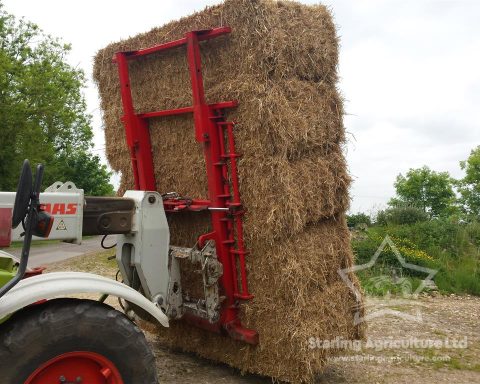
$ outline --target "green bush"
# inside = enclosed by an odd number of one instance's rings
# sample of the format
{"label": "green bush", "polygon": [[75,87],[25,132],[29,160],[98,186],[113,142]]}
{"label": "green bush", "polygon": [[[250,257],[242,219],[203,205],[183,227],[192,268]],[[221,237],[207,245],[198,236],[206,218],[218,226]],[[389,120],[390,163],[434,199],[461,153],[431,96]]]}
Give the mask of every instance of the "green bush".
{"label": "green bush", "polygon": [[449,260],[447,259],[440,263],[440,267],[434,279],[434,280],[441,291],[446,292],[451,292],[459,294],[466,293],[477,295],[480,295],[480,272],[478,260],[467,256],[457,260]]}
{"label": "green bush", "polygon": [[414,224],[418,222],[424,222],[429,220],[429,215],[421,209],[417,207],[411,206],[398,206],[400,207],[395,207],[384,210],[378,213],[376,223],[379,225],[384,225],[393,224],[397,225],[410,224]]}
{"label": "green bush", "polygon": [[421,283],[421,279],[417,277],[412,277],[408,276],[399,278],[395,281],[390,274],[385,274],[385,272],[380,269],[375,269],[370,271],[368,270],[360,271],[358,274],[363,290],[369,295],[378,296],[394,295],[399,296],[409,296],[414,293]]}
{"label": "green bush", "polygon": [[378,235],[383,237],[387,235],[403,239],[408,239],[419,247],[427,252],[432,252],[442,251],[453,247],[456,242],[458,225],[438,220],[433,220],[431,221],[415,223],[411,225],[389,225],[385,227],[376,228],[376,232]]}
{"label": "green bush", "polygon": [[[386,236],[389,236],[395,247],[406,262],[421,266],[430,267],[435,264],[434,258],[426,252],[421,249],[413,242],[403,237],[399,237],[394,234],[382,230],[383,228],[375,227],[367,230],[367,237],[352,240],[352,245],[355,256],[356,265],[368,263],[379,249]],[[375,268],[397,268],[402,266],[391,246],[387,243],[384,247],[375,264]],[[420,275],[416,271],[406,270],[405,272],[412,276]]]}
{"label": "green bush", "polygon": [[370,216],[364,213],[359,212],[351,215],[347,215],[347,225],[352,228],[355,228],[362,224],[368,226],[372,225],[371,224],[371,220]]}
{"label": "green bush", "polygon": [[[465,224],[456,224],[448,220],[434,220],[407,225],[399,225],[375,226],[368,229],[365,236],[352,239],[352,245],[356,259],[356,264],[363,264],[369,261],[375,253],[386,235],[390,236],[395,245],[407,262],[437,270],[434,280],[441,291],[446,292],[480,294],[480,224],[476,222]],[[380,256],[375,266],[381,268],[386,266],[395,267],[398,262],[392,250],[387,246]],[[424,278],[427,276],[413,271],[403,270],[403,272],[411,277]]]}

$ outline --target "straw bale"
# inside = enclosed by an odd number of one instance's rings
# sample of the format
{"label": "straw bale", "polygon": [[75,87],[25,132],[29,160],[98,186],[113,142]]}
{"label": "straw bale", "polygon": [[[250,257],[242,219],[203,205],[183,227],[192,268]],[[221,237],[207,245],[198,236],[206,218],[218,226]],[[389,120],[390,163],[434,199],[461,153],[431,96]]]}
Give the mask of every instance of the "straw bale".
{"label": "straw bale", "polygon": [[[329,351],[309,350],[308,337],[333,338],[360,338],[364,328],[353,325],[353,315],[359,305],[346,285],[341,280],[337,270],[353,265],[352,256],[344,215],[349,203],[348,189],[350,181],[343,153],[345,139],[343,101],[337,89],[338,40],[330,12],[322,5],[307,6],[289,1],[254,0],[227,0],[222,4],[108,46],[100,51],[95,58],[94,76],[100,91],[107,148],[107,157],[113,169],[122,172],[120,193],[133,186],[131,166],[121,119],[122,113],[117,70],[111,59],[115,52],[142,48],[183,37],[186,31],[229,25],[233,29],[231,35],[201,43],[206,101],[215,102],[237,99],[239,107],[228,112],[228,119],[236,120],[235,135],[238,151],[243,154],[238,165],[242,200],[247,211],[245,222],[246,243],[251,252],[247,259],[249,285],[256,298],[242,306],[242,323],[259,331],[260,345],[253,347],[176,322],[170,330],[159,330],[159,337],[169,345],[191,351],[208,358],[225,362],[242,370],[292,382],[311,381],[324,367]],[[152,120],[150,124],[157,188],[161,192],[174,191],[193,198],[208,198],[202,147],[195,142],[192,116],[176,116]],[[135,107],[138,113],[191,105],[191,92],[185,48],[133,61],[130,65],[130,76]],[[192,247],[199,235],[209,230],[208,214],[180,213],[169,217],[172,244]],[[185,290],[195,290],[197,276],[182,267],[182,285]]]}
{"label": "straw bale", "polygon": [[[338,277],[338,269],[351,264],[351,256],[348,233],[342,219],[331,219],[309,226],[300,235],[277,242],[273,247],[255,243],[255,255],[249,258],[249,280],[256,297],[251,304],[244,306],[242,321],[248,326],[258,330],[261,338],[260,346],[254,347],[242,344],[225,337],[217,337],[205,331],[191,327],[181,322],[174,322],[170,331],[160,331],[160,340],[167,345],[196,353],[207,358],[224,362],[245,371],[266,375],[289,382],[309,382],[323,370],[327,357],[336,351],[309,349],[308,339],[314,337],[324,341],[339,337],[347,340],[360,338],[363,333],[363,327],[353,327],[353,316],[358,307],[351,291]],[[349,277],[359,286],[355,276]]]}

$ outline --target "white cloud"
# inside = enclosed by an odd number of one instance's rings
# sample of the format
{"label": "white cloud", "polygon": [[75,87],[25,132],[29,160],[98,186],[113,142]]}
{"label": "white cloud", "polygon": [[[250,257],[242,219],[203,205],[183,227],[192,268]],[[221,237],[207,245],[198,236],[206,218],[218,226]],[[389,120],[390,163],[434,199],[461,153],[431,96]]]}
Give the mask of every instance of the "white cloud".
{"label": "white cloud", "polygon": [[394,192],[392,184],[397,174],[425,164],[436,170],[447,170],[455,177],[461,177],[459,161],[466,158],[472,148],[480,143],[480,122],[478,106],[480,102],[480,27],[477,22],[480,11],[480,2],[468,1],[448,2],[447,1],[414,1],[354,2],[332,1],[342,40],[340,73],[342,77],[341,87],[348,101],[346,107],[347,112],[353,114],[345,119],[346,127],[357,139],[349,145],[348,159],[351,171],[356,178],[352,190],[352,210],[368,210],[369,206],[385,204]]}

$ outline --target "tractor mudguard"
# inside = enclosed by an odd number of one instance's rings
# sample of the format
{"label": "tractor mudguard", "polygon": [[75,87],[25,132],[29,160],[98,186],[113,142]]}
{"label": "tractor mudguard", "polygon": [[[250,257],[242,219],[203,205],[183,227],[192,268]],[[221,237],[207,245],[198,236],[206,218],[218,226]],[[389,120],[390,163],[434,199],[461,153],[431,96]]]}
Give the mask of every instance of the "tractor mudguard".
{"label": "tractor mudguard", "polygon": [[20,282],[0,299],[0,319],[22,308],[44,299],[49,299],[61,297],[68,295],[84,293],[95,293],[111,295],[122,298],[140,307],[149,313],[165,327],[169,326],[168,319],[161,309],[137,291],[130,287],[117,281],[93,274],[80,272],[55,272],[36,276],[25,279]]}

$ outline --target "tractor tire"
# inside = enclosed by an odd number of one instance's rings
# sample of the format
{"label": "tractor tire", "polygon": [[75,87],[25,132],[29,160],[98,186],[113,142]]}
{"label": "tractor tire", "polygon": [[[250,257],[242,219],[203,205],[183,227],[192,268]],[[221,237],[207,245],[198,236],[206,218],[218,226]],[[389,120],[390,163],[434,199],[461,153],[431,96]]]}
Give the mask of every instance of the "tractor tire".
{"label": "tractor tire", "polygon": [[96,301],[75,299],[55,299],[39,305],[30,306],[16,313],[6,322],[0,326],[0,364],[1,382],[5,384],[81,383],[86,384],[106,383],[111,384],[158,384],[154,356],[141,330],[122,313],[105,304]]}

